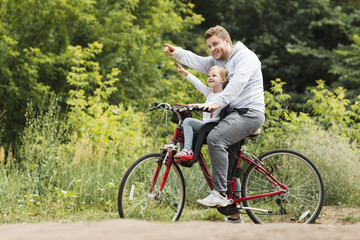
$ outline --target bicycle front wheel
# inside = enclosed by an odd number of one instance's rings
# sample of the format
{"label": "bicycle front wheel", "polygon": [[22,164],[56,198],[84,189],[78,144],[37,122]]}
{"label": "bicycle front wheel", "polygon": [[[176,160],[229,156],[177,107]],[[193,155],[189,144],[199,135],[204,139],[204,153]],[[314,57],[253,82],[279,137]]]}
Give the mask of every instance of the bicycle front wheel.
{"label": "bicycle front wheel", "polygon": [[118,209],[121,218],[127,218],[145,220],[177,221],[180,217],[184,206],[185,196],[185,185],[183,176],[178,166],[173,163],[172,165],[163,190],[159,196],[159,189],[165,172],[167,167],[164,163],[164,154],[153,153],[143,156],[134,162],[125,173],[119,188],[118,199]]}
{"label": "bicycle front wheel", "polygon": [[[304,156],[296,152],[288,150],[274,150],[261,155],[259,159],[264,165],[264,169],[274,169],[271,175],[275,177],[279,182],[287,187],[289,192],[273,196],[244,201],[244,206],[250,208],[256,208],[270,211],[273,213],[267,213],[249,209],[245,210],[254,223],[275,223],[279,222],[288,223],[313,223],[319,215],[323,205],[324,199],[324,188],[322,179],[320,173],[312,162]],[[258,172],[255,165],[251,165],[245,173],[242,186],[242,197],[269,193],[281,190],[275,187],[266,177]]]}

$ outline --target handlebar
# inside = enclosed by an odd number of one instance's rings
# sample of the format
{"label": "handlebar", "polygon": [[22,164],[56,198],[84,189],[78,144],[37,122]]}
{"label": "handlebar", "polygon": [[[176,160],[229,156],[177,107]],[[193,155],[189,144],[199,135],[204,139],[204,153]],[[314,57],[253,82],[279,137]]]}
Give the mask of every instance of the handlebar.
{"label": "handlebar", "polygon": [[171,110],[171,105],[167,103],[163,103],[155,102],[154,105],[155,107],[150,109],[149,111],[151,111],[162,108],[167,110]]}
{"label": "handlebar", "polygon": [[196,112],[200,111],[207,112],[211,113],[209,112],[211,111],[202,109],[195,107],[189,107],[180,105],[178,106],[171,107],[171,105],[167,103],[163,103],[155,102],[154,105],[155,107],[150,109],[149,111],[152,111],[158,109],[162,109],[160,108],[170,111],[175,112],[179,112],[192,111]]}

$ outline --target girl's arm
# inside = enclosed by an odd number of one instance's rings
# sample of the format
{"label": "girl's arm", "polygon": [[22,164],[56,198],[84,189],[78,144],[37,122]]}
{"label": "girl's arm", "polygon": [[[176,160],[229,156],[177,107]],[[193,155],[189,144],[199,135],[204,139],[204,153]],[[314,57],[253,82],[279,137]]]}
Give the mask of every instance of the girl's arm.
{"label": "girl's arm", "polygon": [[187,77],[189,73],[188,71],[183,68],[182,67],[179,63],[175,63],[179,66],[178,67],[177,71],[184,75],[184,77]]}
{"label": "girl's arm", "polygon": [[196,77],[183,68],[182,67],[180,64],[176,63],[178,65],[178,69],[177,71],[183,74],[185,78],[189,80],[195,87],[198,90],[207,97],[209,93],[210,91],[211,93],[212,89],[208,87],[203,83]]}

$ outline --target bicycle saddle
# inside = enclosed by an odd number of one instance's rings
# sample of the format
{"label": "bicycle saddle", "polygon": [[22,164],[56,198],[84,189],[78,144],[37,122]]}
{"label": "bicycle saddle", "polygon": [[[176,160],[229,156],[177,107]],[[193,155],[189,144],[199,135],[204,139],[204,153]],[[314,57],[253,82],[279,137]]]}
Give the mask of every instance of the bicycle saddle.
{"label": "bicycle saddle", "polygon": [[254,138],[258,136],[258,134],[259,136],[261,132],[261,128],[258,129],[247,137],[248,138]]}

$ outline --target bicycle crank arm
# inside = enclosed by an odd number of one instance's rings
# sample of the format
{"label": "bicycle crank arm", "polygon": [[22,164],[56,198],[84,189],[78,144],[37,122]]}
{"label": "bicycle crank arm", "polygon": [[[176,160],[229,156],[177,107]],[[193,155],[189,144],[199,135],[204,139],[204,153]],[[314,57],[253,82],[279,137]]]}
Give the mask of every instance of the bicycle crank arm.
{"label": "bicycle crank arm", "polygon": [[227,199],[224,205],[218,205],[210,206],[216,208],[220,207],[224,207],[234,204],[234,200],[232,199]]}
{"label": "bicycle crank arm", "polygon": [[262,209],[249,207],[242,207],[239,209],[251,210],[263,212],[269,213],[270,214],[274,212],[270,210],[268,210]]}

